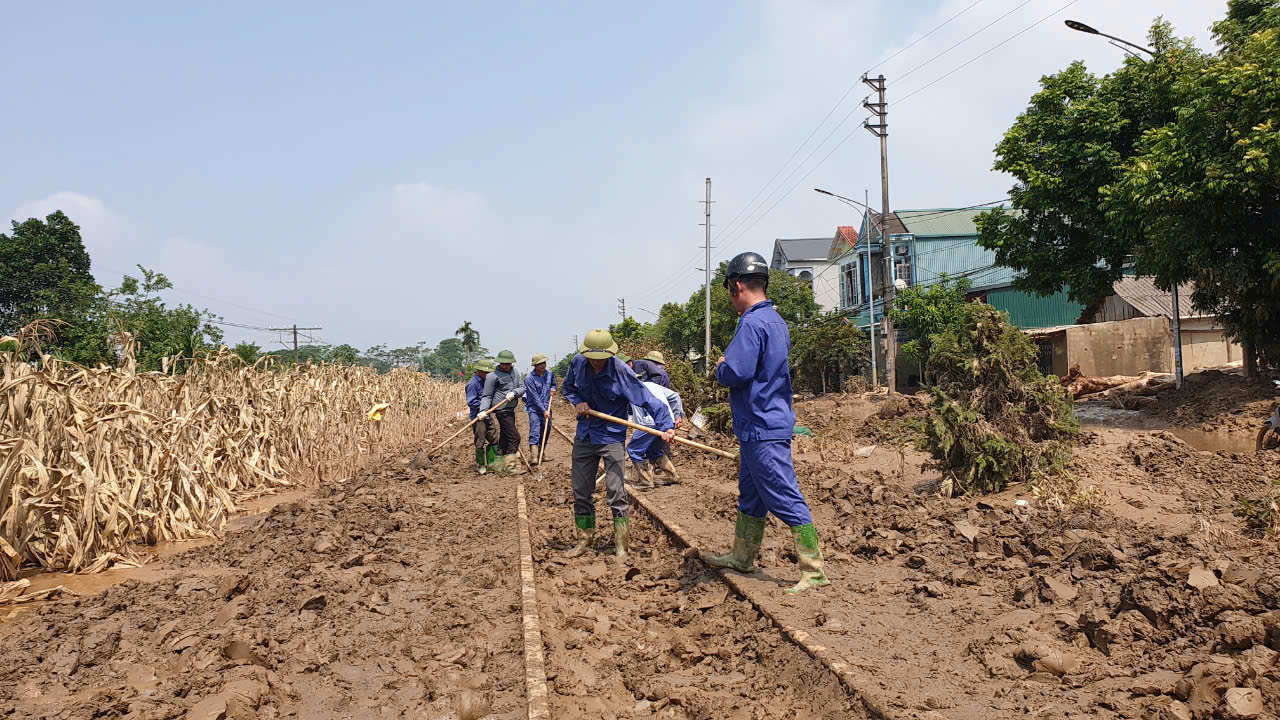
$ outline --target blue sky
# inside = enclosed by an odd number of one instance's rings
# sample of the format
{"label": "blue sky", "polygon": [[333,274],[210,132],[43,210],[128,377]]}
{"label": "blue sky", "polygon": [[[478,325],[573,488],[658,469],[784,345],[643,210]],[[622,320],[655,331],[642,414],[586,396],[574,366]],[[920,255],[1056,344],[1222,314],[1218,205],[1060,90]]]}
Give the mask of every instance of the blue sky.
{"label": "blue sky", "polygon": [[[857,220],[842,206],[809,190],[817,185],[855,196],[879,193],[878,145],[859,125],[860,84],[824,123],[819,123],[861,73],[962,11],[960,16],[877,69],[889,78],[891,197],[894,208],[962,206],[1004,198],[1010,179],[991,172],[992,148],[1044,75],[1082,58],[1097,72],[1114,68],[1123,56],[1102,41],[1066,30],[1060,21],[1070,16],[1138,41],[1158,13],[1206,45],[1208,25],[1226,9],[1218,0],[1081,0],[902,103],[892,103],[1056,11],[1070,0],[883,0],[876,2],[777,0],[773,2],[539,3],[29,3],[0,10],[7,37],[0,78],[9,102],[0,130],[0,214],[20,219],[61,208],[81,224],[99,282],[111,286],[138,262],[168,274],[177,288],[169,299],[210,308],[231,321],[254,325],[318,325],[320,339],[357,345],[435,343],[470,319],[489,348],[562,355],[575,334],[616,321],[619,296],[638,320],[696,289],[704,176],[712,176],[718,258],[751,248],[768,256],[774,237],[822,236]],[[273,344],[273,334],[228,328],[227,338]],[[790,164],[783,163],[816,127],[817,131]]]}

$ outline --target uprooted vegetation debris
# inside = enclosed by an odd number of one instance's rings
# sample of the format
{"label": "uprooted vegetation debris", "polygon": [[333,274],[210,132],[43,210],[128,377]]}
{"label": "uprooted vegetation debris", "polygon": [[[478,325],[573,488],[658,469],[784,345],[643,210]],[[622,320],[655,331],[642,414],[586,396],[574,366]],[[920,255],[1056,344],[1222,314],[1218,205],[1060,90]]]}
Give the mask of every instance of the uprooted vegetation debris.
{"label": "uprooted vegetation debris", "polygon": [[933,349],[928,362],[928,375],[935,381],[929,388],[931,412],[916,424],[923,435],[918,446],[932,455],[934,466],[943,473],[942,492],[948,495],[998,492],[1013,481],[1041,483],[1062,477],[1079,427],[1072,413],[1072,399],[1055,379],[1044,377],[1037,368],[1035,346],[999,311],[986,304],[970,304],[963,321],[933,338]]}

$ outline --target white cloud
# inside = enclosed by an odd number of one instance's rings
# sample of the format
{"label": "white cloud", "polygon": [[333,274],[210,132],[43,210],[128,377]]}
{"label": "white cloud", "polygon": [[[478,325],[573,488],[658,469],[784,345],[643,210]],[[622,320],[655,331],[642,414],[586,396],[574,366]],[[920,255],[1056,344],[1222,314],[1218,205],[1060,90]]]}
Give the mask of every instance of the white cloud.
{"label": "white cloud", "polygon": [[59,209],[81,227],[81,235],[87,249],[93,257],[117,249],[132,242],[132,236],[129,230],[129,221],[120,213],[108,207],[101,198],[72,191],[60,191],[43,198],[21,204],[9,213],[9,219],[20,222],[33,218],[43,219]]}

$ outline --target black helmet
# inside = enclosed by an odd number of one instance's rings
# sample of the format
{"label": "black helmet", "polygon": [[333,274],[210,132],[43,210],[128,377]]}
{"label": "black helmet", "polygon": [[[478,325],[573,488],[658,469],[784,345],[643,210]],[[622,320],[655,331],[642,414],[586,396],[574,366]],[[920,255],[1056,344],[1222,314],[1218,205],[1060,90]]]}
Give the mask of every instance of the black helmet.
{"label": "black helmet", "polygon": [[768,262],[759,254],[752,252],[745,252],[737,255],[729,261],[723,285],[728,289],[732,281],[740,277],[753,276],[759,276],[764,278],[766,291],[768,282],[769,270]]}

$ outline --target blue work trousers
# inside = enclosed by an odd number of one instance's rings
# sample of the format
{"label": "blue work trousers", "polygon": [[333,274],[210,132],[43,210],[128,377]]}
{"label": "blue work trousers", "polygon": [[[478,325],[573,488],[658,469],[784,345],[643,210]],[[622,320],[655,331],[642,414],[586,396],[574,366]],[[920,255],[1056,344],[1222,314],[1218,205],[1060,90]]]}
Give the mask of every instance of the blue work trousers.
{"label": "blue work trousers", "polygon": [[666,451],[666,443],[657,436],[637,430],[632,436],[627,448],[627,454],[633,463],[639,463],[647,461],[657,462]]}
{"label": "blue work trousers", "polygon": [[528,412],[529,428],[529,445],[533,447],[541,446],[544,432],[547,432],[546,419],[541,412]]}
{"label": "blue work trousers", "polygon": [[772,513],[789,527],[812,523],[810,510],[799,489],[792,459],[790,440],[763,440],[740,443],[739,498],[738,508],[742,513],[755,518],[765,517],[767,513]]}

